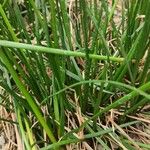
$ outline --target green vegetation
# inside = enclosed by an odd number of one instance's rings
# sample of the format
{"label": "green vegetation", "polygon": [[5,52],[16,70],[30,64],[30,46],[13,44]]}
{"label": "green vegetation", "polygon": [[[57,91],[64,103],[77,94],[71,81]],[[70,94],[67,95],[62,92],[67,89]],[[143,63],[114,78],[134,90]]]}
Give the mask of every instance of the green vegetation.
{"label": "green vegetation", "polygon": [[[12,123],[16,126],[21,139],[21,143],[25,149],[41,150],[54,149],[79,149],[83,148],[88,149],[104,149],[109,150],[114,148],[127,150],[140,149],[150,149],[149,143],[150,138],[145,132],[145,136],[141,135],[150,127],[148,119],[150,114],[147,108],[150,103],[150,26],[150,0],[113,0],[111,1],[101,0],[29,0],[23,1],[1,0],[0,5],[0,106],[4,107],[8,113],[15,113],[15,120],[0,117],[0,121]],[[145,127],[140,134],[142,138],[135,139],[131,137],[131,132],[135,137],[133,128],[139,130],[138,126]]]}

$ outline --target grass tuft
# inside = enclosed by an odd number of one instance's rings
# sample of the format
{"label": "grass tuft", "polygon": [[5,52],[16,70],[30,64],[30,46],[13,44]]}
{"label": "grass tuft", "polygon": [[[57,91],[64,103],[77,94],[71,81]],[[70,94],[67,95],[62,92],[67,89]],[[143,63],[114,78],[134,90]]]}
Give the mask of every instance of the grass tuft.
{"label": "grass tuft", "polygon": [[[95,0],[19,0],[15,1],[11,0],[1,0],[0,5],[0,112],[6,111],[0,115],[0,130],[9,140],[11,136],[6,136],[8,131],[13,127],[14,138],[11,140],[12,144],[5,143],[2,147],[9,145],[9,149],[16,149],[22,147],[22,149],[44,150],[49,149],[104,149],[108,150],[113,149],[149,149],[150,138],[149,133],[149,125],[150,77],[150,4],[150,0],[124,0],[101,1]],[[5,126],[10,126],[6,130]]]}

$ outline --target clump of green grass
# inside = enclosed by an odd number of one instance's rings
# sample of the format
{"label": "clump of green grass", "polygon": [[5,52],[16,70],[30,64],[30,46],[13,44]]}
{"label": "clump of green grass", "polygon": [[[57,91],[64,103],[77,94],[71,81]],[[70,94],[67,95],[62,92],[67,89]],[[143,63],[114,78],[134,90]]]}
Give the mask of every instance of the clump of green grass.
{"label": "clump of green grass", "polygon": [[[112,3],[102,0],[77,0],[71,1],[59,0],[29,0],[22,2],[3,0],[0,4],[0,68],[1,72],[0,87],[6,91],[0,94],[1,99],[1,104],[9,102],[9,98],[4,98],[7,94],[12,97],[13,109],[15,113],[18,130],[22,138],[22,143],[26,149],[60,149],[72,143],[82,143],[83,148],[89,146],[96,149],[100,146],[104,149],[112,149],[113,146],[124,149],[138,149],[149,148],[148,144],[134,141],[130,137],[122,128],[138,123],[140,125],[140,121],[128,120],[130,115],[134,115],[145,112],[143,108],[149,103],[150,97],[149,93],[150,87],[150,70],[150,50],[149,46],[150,42],[150,0],[141,0],[123,1],[113,0]],[[116,112],[112,118],[113,111],[121,113],[118,117]],[[106,123],[110,121],[111,127]],[[80,149],[80,146],[75,148]]]}

